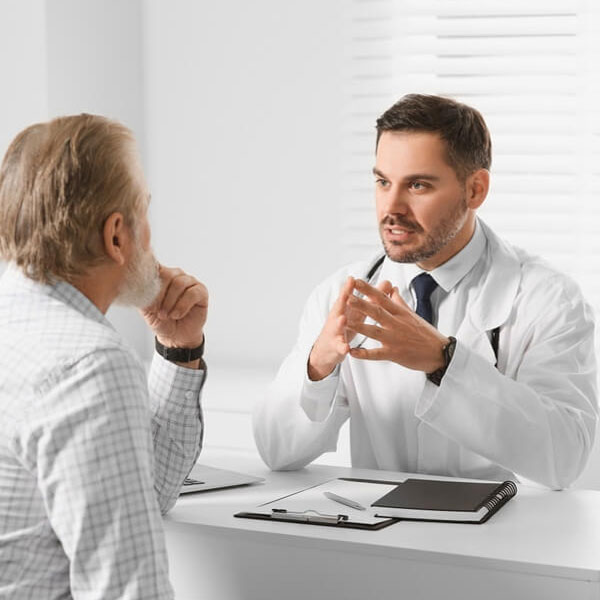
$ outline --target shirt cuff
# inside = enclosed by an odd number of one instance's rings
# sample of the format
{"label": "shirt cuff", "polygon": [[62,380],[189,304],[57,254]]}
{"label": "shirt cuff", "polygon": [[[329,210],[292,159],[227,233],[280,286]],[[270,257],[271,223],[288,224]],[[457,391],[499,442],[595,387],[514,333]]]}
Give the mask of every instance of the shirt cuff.
{"label": "shirt cuff", "polygon": [[339,363],[330,374],[321,380],[313,381],[309,379],[306,368],[304,372],[304,380],[301,395],[301,405],[308,418],[313,421],[323,421],[330,414],[339,381],[340,367]]}
{"label": "shirt cuff", "polygon": [[426,422],[432,421],[438,414],[442,406],[440,399],[448,389],[456,385],[457,381],[466,370],[469,356],[469,350],[457,340],[455,351],[450,363],[439,386],[430,381],[425,377],[426,381],[424,389],[415,408],[415,416],[420,419]]}
{"label": "shirt cuff", "polygon": [[206,378],[206,369],[192,369],[180,366],[164,358],[155,352],[153,357],[148,379],[150,394],[151,409],[155,411],[159,410],[161,405],[168,405],[170,411],[182,412],[196,415],[200,409],[200,394]]}

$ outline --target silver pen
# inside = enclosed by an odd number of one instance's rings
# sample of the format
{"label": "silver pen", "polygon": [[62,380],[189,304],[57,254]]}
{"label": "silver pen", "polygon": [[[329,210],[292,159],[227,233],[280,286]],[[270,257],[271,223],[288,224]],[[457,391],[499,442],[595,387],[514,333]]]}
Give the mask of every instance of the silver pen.
{"label": "silver pen", "polygon": [[366,508],[357,502],[343,497],[338,495],[331,492],[326,491],[322,493],[329,499],[349,507],[359,510],[366,510]]}

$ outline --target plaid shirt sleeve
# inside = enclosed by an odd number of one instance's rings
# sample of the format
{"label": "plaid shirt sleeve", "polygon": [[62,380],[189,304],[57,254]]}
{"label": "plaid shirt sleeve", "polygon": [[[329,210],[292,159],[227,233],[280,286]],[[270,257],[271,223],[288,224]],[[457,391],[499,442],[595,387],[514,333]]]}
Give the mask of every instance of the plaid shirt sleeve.
{"label": "plaid shirt sleeve", "polygon": [[203,422],[200,401],[200,391],[205,381],[206,371],[180,367],[155,353],[153,359],[148,380],[152,417],[152,434],[154,446],[154,484],[161,511],[164,514],[175,504],[183,481],[194,465],[200,453],[203,434]]}
{"label": "plaid shirt sleeve", "polygon": [[36,476],[49,521],[69,561],[71,596],[88,600],[121,598],[146,600],[173,598],[168,576],[168,565],[160,512],[168,509],[174,502],[183,479],[197,457],[202,430],[199,395],[205,374],[170,365],[153,365],[150,377],[152,419],[148,418],[148,387],[142,367],[129,352],[115,348],[97,351],[55,371],[37,390],[39,397],[34,414],[28,414],[20,430],[17,452],[23,462]]}

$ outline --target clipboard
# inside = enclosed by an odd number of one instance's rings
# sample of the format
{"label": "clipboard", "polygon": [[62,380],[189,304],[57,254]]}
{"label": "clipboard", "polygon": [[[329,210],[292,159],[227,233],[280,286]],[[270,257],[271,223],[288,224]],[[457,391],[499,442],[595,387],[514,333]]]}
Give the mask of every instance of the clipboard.
{"label": "clipboard", "polygon": [[[402,520],[394,517],[380,517],[376,515],[376,509],[371,507],[372,502],[397,486],[401,482],[350,478],[336,478],[292,493],[260,505],[254,510],[235,513],[234,517],[291,523],[377,531]],[[356,501],[367,508],[363,511],[346,506],[324,497],[325,490]]]}

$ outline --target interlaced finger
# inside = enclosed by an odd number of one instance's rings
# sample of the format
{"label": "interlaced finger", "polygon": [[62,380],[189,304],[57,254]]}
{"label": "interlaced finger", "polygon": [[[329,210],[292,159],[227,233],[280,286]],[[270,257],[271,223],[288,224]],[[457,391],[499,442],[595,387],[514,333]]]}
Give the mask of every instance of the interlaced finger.
{"label": "interlaced finger", "polygon": [[392,315],[400,314],[402,310],[407,308],[407,307],[403,300],[399,302],[392,300],[389,296],[379,289],[370,285],[362,280],[355,280],[355,289],[368,298],[374,303],[382,307]]}
{"label": "interlaced finger", "polygon": [[386,309],[379,305],[355,296],[351,296],[348,301],[348,304],[352,312],[359,312],[371,318],[376,322],[385,327],[390,327],[396,324],[394,318]]}
{"label": "interlaced finger", "polygon": [[376,340],[380,342],[385,342],[388,338],[388,333],[382,328],[375,325],[371,325],[364,323],[358,324],[353,328],[356,332],[366,336],[369,338]]}
{"label": "interlaced finger", "polygon": [[345,282],[340,291],[340,293],[333,306],[331,311],[339,315],[344,314],[347,301],[351,293],[354,286],[355,281],[353,277],[348,277]]}
{"label": "interlaced finger", "polygon": [[361,348],[350,349],[350,355],[355,358],[363,360],[370,360],[377,361],[390,360],[389,351],[385,348],[382,347],[380,348],[369,349]]}

